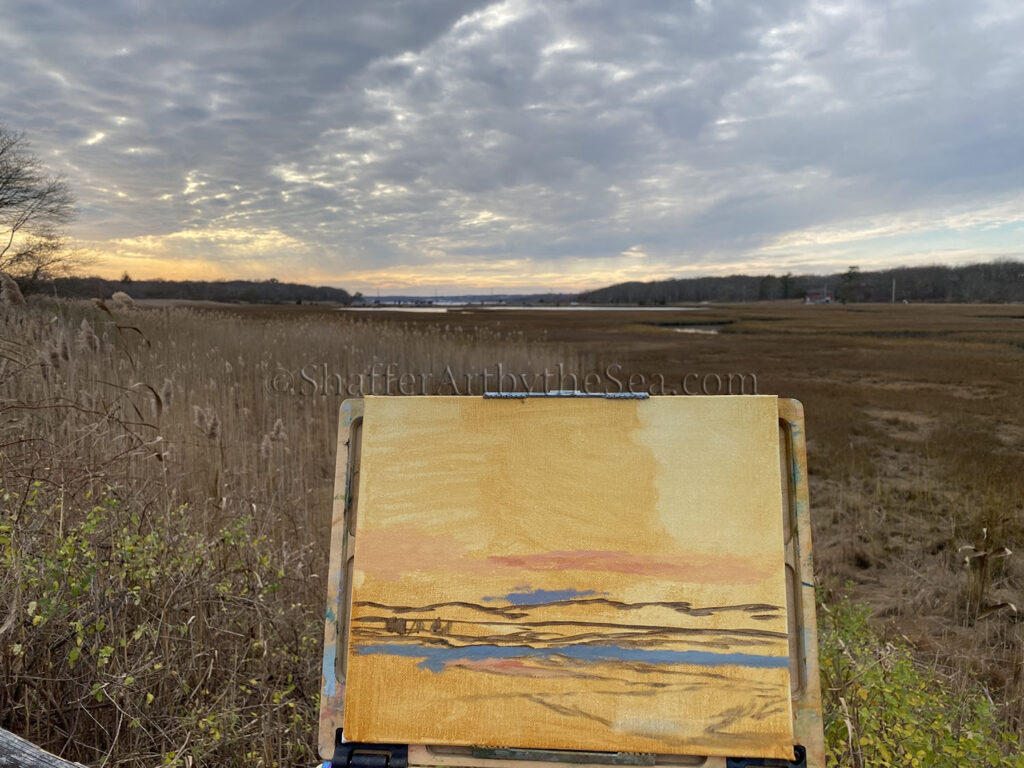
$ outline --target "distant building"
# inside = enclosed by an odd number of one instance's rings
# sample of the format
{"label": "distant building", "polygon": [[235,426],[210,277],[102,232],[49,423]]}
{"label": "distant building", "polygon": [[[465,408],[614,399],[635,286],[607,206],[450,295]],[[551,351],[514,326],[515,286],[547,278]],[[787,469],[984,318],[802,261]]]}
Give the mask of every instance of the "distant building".
{"label": "distant building", "polygon": [[806,292],[804,302],[809,304],[814,303],[832,303],[834,300],[834,295],[829,290],[822,288],[824,289],[811,289]]}

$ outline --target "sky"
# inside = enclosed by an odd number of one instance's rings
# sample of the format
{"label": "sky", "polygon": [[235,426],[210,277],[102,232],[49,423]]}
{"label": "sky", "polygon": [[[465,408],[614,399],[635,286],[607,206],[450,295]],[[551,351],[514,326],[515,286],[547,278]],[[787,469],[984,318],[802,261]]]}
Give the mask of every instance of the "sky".
{"label": "sky", "polygon": [[1024,5],[1017,0],[811,1],[508,0],[496,3],[467,0],[271,1],[7,0],[0,21],[0,122],[25,134],[50,169],[64,176],[77,196],[79,216],[68,232],[91,273],[109,277],[286,280],[411,295],[582,290],[621,281],[738,273],[800,273],[1016,258],[1024,254]]}

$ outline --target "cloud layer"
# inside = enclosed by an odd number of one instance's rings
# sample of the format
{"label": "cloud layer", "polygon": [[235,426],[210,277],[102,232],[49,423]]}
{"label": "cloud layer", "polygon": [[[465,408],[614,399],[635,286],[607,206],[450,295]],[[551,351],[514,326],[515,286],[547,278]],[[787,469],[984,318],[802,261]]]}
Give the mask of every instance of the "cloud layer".
{"label": "cloud layer", "polygon": [[385,0],[354,2],[137,3],[100,0],[86,4],[13,0],[0,21],[0,119],[27,134],[50,167],[67,175],[80,200],[81,216],[72,233],[102,272],[157,276],[277,277],[407,292],[581,288],[618,280],[742,270],[803,271],[1019,255],[1024,207],[1024,89],[1024,7],[1014,2],[735,2],[501,2]]}

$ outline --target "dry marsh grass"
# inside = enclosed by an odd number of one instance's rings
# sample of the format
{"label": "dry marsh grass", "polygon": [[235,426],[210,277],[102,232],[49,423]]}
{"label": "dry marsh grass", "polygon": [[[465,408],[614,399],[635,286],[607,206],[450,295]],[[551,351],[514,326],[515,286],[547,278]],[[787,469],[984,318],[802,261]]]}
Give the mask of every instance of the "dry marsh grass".
{"label": "dry marsh grass", "polygon": [[[500,362],[520,372],[565,364],[598,371],[608,365],[677,382],[689,373],[756,373],[759,392],[799,398],[806,409],[815,555],[830,643],[838,664],[856,648],[862,655],[827,680],[825,703],[834,765],[856,765],[932,759],[885,755],[907,741],[901,729],[957,734],[953,744],[922,737],[913,742],[948,756],[1011,754],[1024,721],[1024,623],[1012,606],[1024,611],[1024,309],[1019,306],[803,306],[780,302],[712,307],[700,312],[459,312],[442,315],[332,313],[319,308],[127,309],[108,314],[88,304],[36,304],[7,308],[2,320],[0,373],[4,559],[0,598],[12,610],[0,622],[1,724],[65,755],[93,764],[312,764],[324,566],[338,397],[289,397],[266,390],[274,371],[330,361],[332,372],[395,362],[405,371],[475,370]],[[933,686],[940,698],[903,697],[900,711],[884,709],[888,673],[915,686]],[[842,593],[870,609],[871,619],[842,607]],[[675,328],[696,322],[719,334],[678,334]],[[963,705],[940,711],[934,701],[952,697]],[[963,733],[985,746],[964,750]]]}
{"label": "dry marsh grass", "polygon": [[396,370],[461,375],[497,364],[524,372],[576,359],[562,346],[533,344],[513,330],[371,323],[337,313],[237,313],[176,308],[145,310],[77,302],[32,301],[28,306],[4,305],[0,319],[0,690],[0,725],[68,758],[95,765],[314,765],[323,609],[339,394],[280,392],[303,384],[299,371],[368,372],[394,362]]}

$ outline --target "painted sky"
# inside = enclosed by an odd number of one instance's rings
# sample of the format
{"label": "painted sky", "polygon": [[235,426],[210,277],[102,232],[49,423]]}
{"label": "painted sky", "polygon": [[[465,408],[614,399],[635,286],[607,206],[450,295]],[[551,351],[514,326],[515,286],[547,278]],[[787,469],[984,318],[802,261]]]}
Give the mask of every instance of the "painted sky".
{"label": "painted sky", "polygon": [[353,583],[356,600],[410,606],[501,597],[515,605],[517,596],[576,593],[630,602],[687,601],[695,605],[784,604],[782,528],[776,399],[771,396],[726,396],[715,398],[651,398],[647,400],[490,400],[442,397],[412,398],[369,397],[365,404]]}
{"label": "painted sky", "polygon": [[0,120],[25,133],[52,170],[65,174],[80,200],[80,217],[70,232],[99,275],[281,278],[363,289],[424,294],[495,290],[583,289],[621,280],[753,271],[806,271],[1019,257],[1024,209],[1024,54],[1024,4],[1010,0],[961,3],[780,0],[776,2],[503,2],[383,0],[372,2],[173,2],[9,0],[0,19]]}

